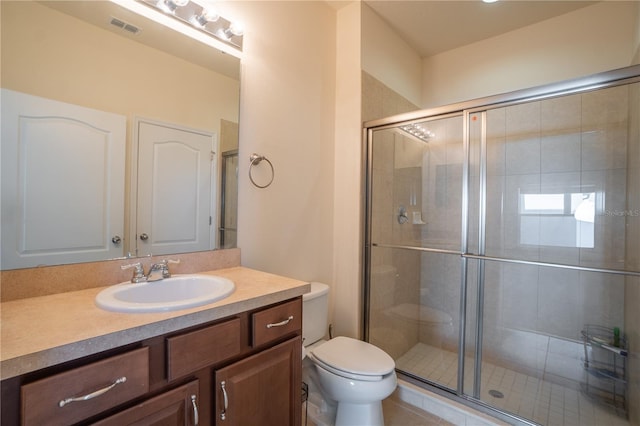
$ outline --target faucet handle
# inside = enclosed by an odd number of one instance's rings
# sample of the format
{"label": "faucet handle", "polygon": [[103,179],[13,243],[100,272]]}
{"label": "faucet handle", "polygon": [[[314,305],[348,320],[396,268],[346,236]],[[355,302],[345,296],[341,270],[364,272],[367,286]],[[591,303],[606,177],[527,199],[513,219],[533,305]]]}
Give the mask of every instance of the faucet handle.
{"label": "faucet handle", "polygon": [[180,263],[180,259],[165,259],[161,262],[165,265],[164,273],[163,271],[164,278],[168,278],[172,275],[171,274],[169,270],[169,264],[178,264]]}
{"label": "faucet handle", "polygon": [[121,265],[121,269],[124,270],[132,268],[134,268],[133,277],[132,275],[131,281],[132,283],[136,283],[147,280],[144,273],[144,269],[141,263],[140,262],[136,262],[136,263],[124,265]]}
{"label": "faucet handle", "polygon": [[169,270],[169,264],[176,264],[181,263],[179,259],[175,260],[171,259],[164,259],[159,262],[151,265],[148,277],[147,275],[147,280],[151,280],[162,279],[160,278],[155,278],[155,273],[153,279],[149,277],[153,274],[151,273],[161,272],[163,278],[168,278],[172,276]]}
{"label": "faucet handle", "polygon": [[159,263],[163,265],[164,265],[164,269],[168,271],[169,267],[168,265],[171,264],[178,264],[180,263],[180,259],[164,259]]}

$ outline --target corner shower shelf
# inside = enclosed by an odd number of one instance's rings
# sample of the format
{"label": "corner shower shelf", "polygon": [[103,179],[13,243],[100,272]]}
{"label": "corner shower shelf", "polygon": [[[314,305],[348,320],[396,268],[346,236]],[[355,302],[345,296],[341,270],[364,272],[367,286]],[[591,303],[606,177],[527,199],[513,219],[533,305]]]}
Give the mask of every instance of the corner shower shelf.
{"label": "corner shower shelf", "polygon": [[586,325],[581,333],[584,345],[584,358],[585,380],[582,384],[582,390],[586,395],[602,404],[614,409],[619,414],[627,416],[627,392],[626,369],[627,352],[626,339],[621,335],[618,342],[614,346],[614,333],[611,328],[595,325]]}

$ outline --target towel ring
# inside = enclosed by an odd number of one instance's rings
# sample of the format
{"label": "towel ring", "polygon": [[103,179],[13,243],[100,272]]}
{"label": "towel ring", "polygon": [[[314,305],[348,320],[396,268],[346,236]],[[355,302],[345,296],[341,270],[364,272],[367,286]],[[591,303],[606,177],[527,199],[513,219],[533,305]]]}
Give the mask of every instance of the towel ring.
{"label": "towel ring", "polygon": [[[275,174],[273,164],[264,156],[259,155],[254,152],[250,157],[249,176],[251,183],[258,188],[265,188],[271,185],[274,179]],[[255,182],[252,175],[252,169],[254,165],[257,165],[264,160],[270,165],[271,171],[271,177],[268,183],[264,185],[260,185]]]}

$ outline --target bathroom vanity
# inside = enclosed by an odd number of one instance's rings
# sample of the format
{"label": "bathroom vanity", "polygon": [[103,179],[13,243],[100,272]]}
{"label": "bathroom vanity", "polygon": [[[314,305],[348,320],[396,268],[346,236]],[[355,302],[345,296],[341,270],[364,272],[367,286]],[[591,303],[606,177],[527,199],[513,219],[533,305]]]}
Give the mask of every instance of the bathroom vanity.
{"label": "bathroom vanity", "polygon": [[210,272],[234,280],[237,290],[227,298],[212,304],[180,311],[148,314],[127,314],[104,311],[96,307],[93,301],[100,288],[2,303],[2,425],[86,424],[119,425],[135,423],[189,425],[249,425],[259,420],[261,425],[297,425],[301,423],[301,357],[302,295],[310,289],[307,283],[239,267]]}

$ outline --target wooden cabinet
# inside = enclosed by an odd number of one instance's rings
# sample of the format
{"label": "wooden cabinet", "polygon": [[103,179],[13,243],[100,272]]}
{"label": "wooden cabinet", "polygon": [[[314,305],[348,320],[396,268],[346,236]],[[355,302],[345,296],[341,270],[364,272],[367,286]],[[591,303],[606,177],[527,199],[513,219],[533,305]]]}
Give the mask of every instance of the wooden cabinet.
{"label": "wooden cabinet", "polygon": [[292,426],[301,424],[301,414],[300,405],[291,402],[295,400],[301,401],[301,381],[299,364],[301,359],[301,337],[298,336],[285,342],[230,365],[215,372],[216,394],[216,425],[242,426],[257,424],[257,418],[261,426]]}
{"label": "wooden cabinet", "polygon": [[258,424],[266,426],[300,425],[301,421],[301,327],[302,297],[246,312],[209,323],[161,336],[58,366],[2,381],[1,426],[94,424],[101,425],[243,425]]}

